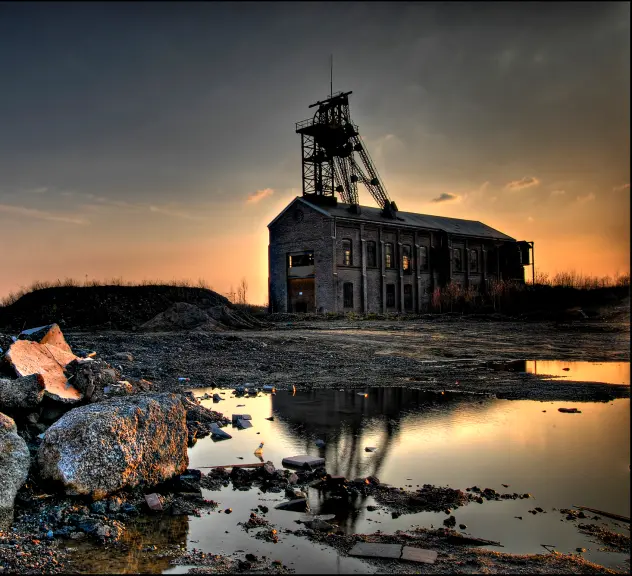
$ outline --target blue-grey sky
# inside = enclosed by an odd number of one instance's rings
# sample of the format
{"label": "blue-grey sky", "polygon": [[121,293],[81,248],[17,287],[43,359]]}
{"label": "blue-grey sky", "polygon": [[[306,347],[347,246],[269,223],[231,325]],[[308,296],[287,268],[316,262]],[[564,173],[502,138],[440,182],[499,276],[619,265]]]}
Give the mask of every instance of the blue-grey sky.
{"label": "blue-grey sky", "polygon": [[0,278],[0,295],[36,280],[56,277],[204,278],[220,292],[247,277],[253,301],[264,302],[267,282],[267,224],[300,190],[300,141],[293,124],[313,114],[307,106],[329,92],[329,54],[334,54],[334,90],[352,90],[351,111],[391,196],[403,210],[479,219],[515,237],[536,241],[540,267],[551,273],[571,267],[592,275],[629,271],[630,6],[627,2],[469,3],[359,2],[312,3],[186,2],[58,3],[0,3],[0,231],[14,242]]}

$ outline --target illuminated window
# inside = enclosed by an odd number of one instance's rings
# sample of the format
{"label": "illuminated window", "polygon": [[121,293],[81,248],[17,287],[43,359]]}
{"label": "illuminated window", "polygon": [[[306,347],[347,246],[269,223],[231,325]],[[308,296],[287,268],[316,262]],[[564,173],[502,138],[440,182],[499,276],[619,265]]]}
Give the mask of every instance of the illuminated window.
{"label": "illuminated window", "polygon": [[420,268],[423,272],[424,271],[428,270],[428,247],[424,246],[420,246]]}
{"label": "illuminated window", "polygon": [[343,259],[343,266],[352,266],[352,243],[350,239],[345,239],[342,241]]}
{"label": "illuminated window", "polygon": [[376,243],[373,241],[368,241],[366,247],[367,245],[367,267],[373,268],[377,266],[376,247]]}
{"label": "illuminated window", "polygon": [[390,269],[394,268],[393,248],[393,244],[391,243],[386,243],[385,246],[385,268]]}
{"label": "illuminated window", "polygon": [[412,249],[410,245],[402,245],[402,268],[404,272],[410,274],[412,271]]}
{"label": "illuminated window", "polygon": [[471,249],[469,255],[470,255],[469,266],[470,272],[478,272],[479,270],[479,260],[478,251],[475,249]]}
{"label": "illuminated window", "polygon": [[453,251],[453,271],[456,272],[461,272],[463,271],[462,260],[462,252],[460,248],[454,248]]}
{"label": "illuminated window", "polygon": [[343,283],[343,304],[345,308],[353,308],[353,283]]}

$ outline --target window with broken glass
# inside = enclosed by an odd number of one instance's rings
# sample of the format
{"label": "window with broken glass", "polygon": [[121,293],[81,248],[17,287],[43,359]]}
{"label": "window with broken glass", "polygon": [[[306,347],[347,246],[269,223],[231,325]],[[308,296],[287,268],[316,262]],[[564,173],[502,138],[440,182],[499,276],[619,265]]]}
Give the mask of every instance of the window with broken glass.
{"label": "window with broken glass", "polygon": [[343,283],[343,306],[346,308],[353,308],[353,283]]}
{"label": "window with broken glass", "polygon": [[393,244],[391,243],[386,243],[385,246],[385,268],[390,269],[394,268],[393,248]]}
{"label": "window with broken glass", "polygon": [[420,249],[420,270],[423,271],[427,271],[428,269],[428,247],[426,246],[421,246]]}
{"label": "window with broken glass", "polygon": [[461,272],[463,271],[462,260],[462,253],[460,248],[454,248],[453,251],[453,271],[456,272]]}
{"label": "window with broken glass", "polygon": [[478,273],[479,269],[479,259],[478,250],[474,249],[471,249],[469,255],[470,255],[469,264],[469,268],[470,272]]}
{"label": "window with broken glass", "polygon": [[352,266],[352,243],[350,239],[343,239],[342,243],[343,257],[343,266]]}
{"label": "window with broken glass", "polygon": [[368,241],[366,245],[367,255],[367,267],[371,268],[375,268],[377,265],[376,241]]}
{"label": "window with broken glass", "polygon": [[402,269],[405,274],[408,274],[412,273],[412,250],[411,246],[406,244],[402,246]]}

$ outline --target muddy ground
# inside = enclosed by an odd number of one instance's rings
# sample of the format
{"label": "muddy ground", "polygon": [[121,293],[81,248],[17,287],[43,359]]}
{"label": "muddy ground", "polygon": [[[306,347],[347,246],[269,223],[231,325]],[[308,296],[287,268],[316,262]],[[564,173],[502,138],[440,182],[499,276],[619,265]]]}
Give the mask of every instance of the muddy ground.
{"label": "muddy ground", "polygon": [[[65,332],[66,338],[73,349],[95,350],[100,357],[120,368],[125,376],[148,379],[166,390],[206,386],[232,387],[246,383],[275,386],[279,388],[363,388],[367,386],[407,386],[430,390],[450,389],[473,393],[493,394],[508,399],[563,400],[607,400],[617,397],[629,397],[629,387],[544,380],[539,376],[517,372],[508,361],[517,360],[630,361],[630,338],[629,323],[600,322],[563,324],[473,320],[444,318],[440,320],[414,321],[375,321],[289,322],[277,323],[272,330],[256,331],[138,333],[134,332]],[[122,359],[121,351],[130,353],[133,360]]]}

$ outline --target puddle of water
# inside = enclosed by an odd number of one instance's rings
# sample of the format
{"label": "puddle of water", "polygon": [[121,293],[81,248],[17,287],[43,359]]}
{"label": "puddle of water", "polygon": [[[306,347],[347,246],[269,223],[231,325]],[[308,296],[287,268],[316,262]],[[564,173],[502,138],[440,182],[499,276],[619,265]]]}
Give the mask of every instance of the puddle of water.
{"label": "puddle of water", "polygon": [[539,361],[526,361],[526,372],[531,374],[544,375],[580,382],[595,382],[618,385],[630,385],[630,362],[599,362],[540,360]]}
{"label": "puddle of water", "polygon": [[545,380],[560,379],[576,382],[587,382],[630,386],[630,362],[599,362],[552,360],[514,360],[506,362],[486,364],[491,368],[497,370],[532,374],[546,377]]}
{"label": "puddle of water", "polygon": [[[588,548],[585,558],[610,567],[619,567],[628,555],[600,552],[602,545],[591,541],[554,508],[586,506],[630,516],[630,399],[605,403],[543,402],[469,398],[447,392],[443,395],[404,388],[368,388],[364,391],[279,391],[273,396],[262,394],[254,398],[235,398],[230,390],[222,391],[226,401],[202,403],[227,415],[245,413],[252,415],[253,428],[242,430],[226,428],[234,438],[218,442],[206,437],[190,449],[190,468],[258,462],[253,450],[264,441],[263,458],[280,467],[283,457],[302,454],[325,457],[328,472],[351,478],[374,475],[384,482],[412,490],[425,483],[464,489],[475,485],[503,492],[531,493],[536,499],[470,504],[453,512],[458,523],[467,524],[466,534],[503,543],[503,553],[543,553],[542,544],[553,544],[559,552],[572,553],[578,547]],[[189,519],[185,526],[181,518],[166,519],[178,523],[178,536],[171,543],[186,540],[188,548],[230,555],[241,551],[278,559],[300,573],[344,573],[373,572],[363,560],[339,557],[335,551],[283,532],[296,529],[300,513],[275,510],[274,506],[285,498],[283,493],[261,493],[258,489],[236,491],[230,486],[219,491],[204,491],[204,496],[234,510],[230,516],[217,512]],[[366,507],[376,503],[370,498],[358,499],[355,509],[342,509],[338,503],[324,500],[315,489],[308,490],[313,513],[334,513],[341,528],[351,533],[391,532],[417,525],[440,527],[447,515],[434,513],[405,514],[394,520],[385,510],[367,511]],[[280,533],[278,545],[258,540],[239,526],[260,503],[269,506],[268,519]],[[133,562],[140,571],[186,572],[188,568]],[[155,544],[154,526],[141,527],[138,546]],[[578,407],[582,414],[560,414],[558,407]],[[601,520],[621,533],[630,527]],[[540,506],[548,513],[532,515],[528,510]],[[195,395],[211,394],[218,389],[200,389]],[[326,440],[325,448],[316,447],[315,439]],[[108,571],[115,571],[110,550]],[[364,452],[366,446],[377,446],[377,452]]]}

